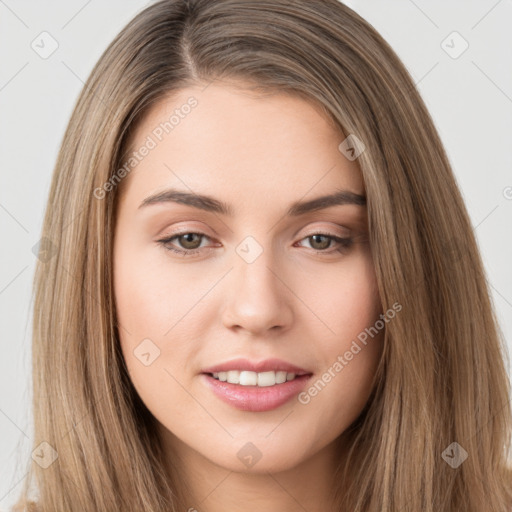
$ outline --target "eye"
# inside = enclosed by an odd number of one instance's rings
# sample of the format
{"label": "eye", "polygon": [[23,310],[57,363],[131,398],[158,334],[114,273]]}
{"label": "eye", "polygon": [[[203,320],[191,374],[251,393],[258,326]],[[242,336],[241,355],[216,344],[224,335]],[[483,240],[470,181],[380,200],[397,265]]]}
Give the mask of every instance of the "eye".
{"label": "eye", "polygon": [[[183,232],[161,240],[156,241],[166,249],[185,257],[191,256],[201,252],[201,242],[204,238],[209,239],[209,237],[203,233],[197,232]],[[310,241],[311,249],[318,253],[324,253],[329,254],[333,252],[346,252],[350,249],[354,242],[354,238],[344,238],[331,234],[318,232],[303,238],[302,240],[306,240]],[[175,240],[180,244],[181,248],[171,243]],[[213,247],[205,248],[210,251]],[[334,249],[331,245],[334,241]]]}
{"label": "eye", "polygon": [[[169,238],[157,241],[165,248],[183,256],[188,256],[200,252],[201,238],[209,238],[205,234],[197,232],[182,232],[184,233],[179,233]],[[178,248],[170,243],[176,239],[182,244],[183,249]]]}
{"label": "eye", "polygon": [[334,251],[326,251],[325,249],[332,248],[331,243],[333,242],[338,245],[338,249],[334,248],[339,252],[346,252],[352,245],[354,241],[352,238],[344,238],[334,235],[327,233],[316,233],[301,239],[310,241],[311,248],[317,252],[330,253]]}

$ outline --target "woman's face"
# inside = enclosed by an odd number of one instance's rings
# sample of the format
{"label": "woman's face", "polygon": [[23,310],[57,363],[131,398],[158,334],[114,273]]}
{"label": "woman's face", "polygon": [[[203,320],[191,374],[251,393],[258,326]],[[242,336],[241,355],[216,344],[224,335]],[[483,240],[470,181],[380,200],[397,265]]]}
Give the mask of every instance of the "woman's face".
{"label": "woman's face", "polygon": [[[169,448],[234,471],[276,471],[290,469],[323,451],[356,419],[370,395],[372,379],[381,353],[382,333],[367,335],[381,312],[367,233],[366,206],[356,199],[365,192],[357,162],[348,158],[337,148],[345,138],[310,102],[284,94],[260,96],[215,81],[205,89],[190,87],[155,105],[133,136],[131,150],[137,151],[136,164],[122,181],[118,207],[114,245],[114,285],[121,346],[133,386],[157,421]],[[338,193],[338,204],[316,199]]]}

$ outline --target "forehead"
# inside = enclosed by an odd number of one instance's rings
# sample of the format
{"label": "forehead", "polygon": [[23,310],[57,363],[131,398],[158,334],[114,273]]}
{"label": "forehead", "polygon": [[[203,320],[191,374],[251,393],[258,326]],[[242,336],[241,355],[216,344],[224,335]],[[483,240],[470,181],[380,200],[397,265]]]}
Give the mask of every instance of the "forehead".
{"label": "forehead", "polygon": [[311,191],[324,193],[335,188],[348,189],[355,193],[364,194],[364,185],[357,162],[348,160],[337,148],[346,137],[318,105],[299,96],[284,92],[262,93],[235,85],[215,82],[207,86],[191,87],[174,92],[154,105],[134,131],[126,158],[145,147],[149,148],[133,167],[123,184],[129,194],[138,197],[167,186],[219,196],[246,199],[248,195],[268,201],[289,195],[291,201]]}

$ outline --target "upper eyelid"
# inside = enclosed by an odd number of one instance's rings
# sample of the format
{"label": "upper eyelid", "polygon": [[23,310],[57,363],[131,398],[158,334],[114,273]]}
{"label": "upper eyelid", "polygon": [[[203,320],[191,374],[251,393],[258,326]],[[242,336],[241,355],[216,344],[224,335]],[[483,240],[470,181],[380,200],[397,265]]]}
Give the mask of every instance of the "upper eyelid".
{"label": "upper eyelid", "polygon": [[[324,236],[328,236],[342,238],[347,238],[359,235],[361,234],[351,231],[346,235],[331,232],[329,229],[316,228],[310,231],[303,235],[301,239],[312,236],[316,234],[323,234]],[[187,234],[196,234],[202,236],[211,240],[216,236],[211,236],[199,230],[190,229],[186,229],[186,230],[174,232],[167,235],[163,235],[163,239],[162,237],[161,240],[168,240]]]}
{"label": "upper eyelid", "polygon": [[[362,233],[361,229],[357,224],[352,228],[338,224],[334,221],[326,221],[333,225],[330,227],[313,227],[307,230],[308,234],[303,236],[309,236],[318,232],[324,232],[332,236],[350,236],[353,234]],[[172,232],[167,235],[162,235],[163,237],[168,238],[184,234],[193,233],[199,234],[211,238],[218,236],[213,229],[215,234],[211,236],[206,233],[204,228],[199,227],[189,226],[181,229],[177,228],[176,232]],[[300,228],[295,230],[293,236],[297,236],[300,231],[305,228]],[[336,230],[341,230],[347,234],[338,234]],[[323,222],[318,220],[315,222]]]}

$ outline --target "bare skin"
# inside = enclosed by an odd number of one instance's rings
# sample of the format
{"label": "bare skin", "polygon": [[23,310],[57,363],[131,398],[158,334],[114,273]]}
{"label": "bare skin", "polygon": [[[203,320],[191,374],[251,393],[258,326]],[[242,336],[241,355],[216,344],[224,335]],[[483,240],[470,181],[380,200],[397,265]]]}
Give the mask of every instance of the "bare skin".
{"label": "bare skin", "polygon": [[[161,122],[193,96],[198,104],[158,142],[122,182],[114,242],[114,285],[122,349],[132,382],[141,398],[156,419],[169,461],[173,460],[184,483],[179,490],[191,512],[333,510],[329,497],[333,486],[333,473],[346,447],[336,451],[336,441],[361,412],[369,397],[372,381],[382,349],[382,332],[372,339],[339,371],[332,370],[335,362],[348,351],[359,334],[377,321],[381,312],[367,232],[366,205],[340,204],[290,217],[286,212],[291,204],[344,190],[364,196],[364,184],[356,161],[348,160],[337,147],[346,137],[330,123],[317,107],[301,98],[283,94],[258,96],[229,83],[216,82],[183,90],[154,106],[132,137],[132,149],[140,148]],[[312,372],[305,392],[330,369],[331,379],[320,391],[303,394],[272,410],[257,412],[242,411],[220,400],[205,383],[204,368],[240,357],[256,361],[276,357]],[[167,201],[139,207],[145,198],[169,188],[210,196],[231,206],[232,216]],[[251,253],[262,252],[250,263],[241,256],[240,245]],[[197,251],[187,258],[168,249]],[[141,362],[139,346],[145,339],[144,356],[149,364]],[[243,450],[260,459],[250,466]],[[347,248],[332,237],[353,239]]]}

